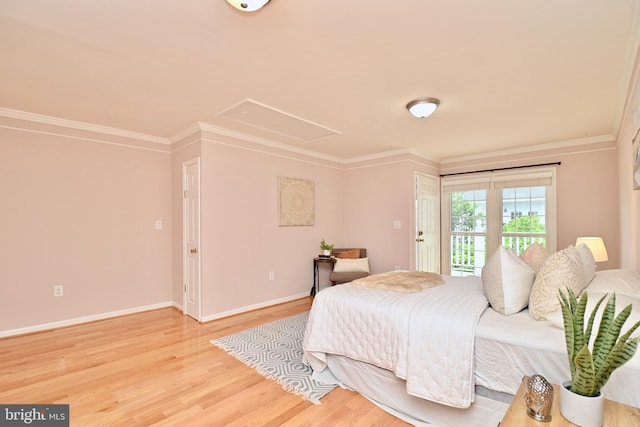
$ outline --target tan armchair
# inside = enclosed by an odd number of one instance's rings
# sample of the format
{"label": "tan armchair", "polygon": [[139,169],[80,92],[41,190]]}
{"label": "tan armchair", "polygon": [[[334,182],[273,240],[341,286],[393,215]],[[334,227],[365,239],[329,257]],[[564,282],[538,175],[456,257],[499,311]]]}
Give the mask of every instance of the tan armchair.
{"label": "tan armchair", "polygon": [[[329,279],[332,287],[336,284],[346,283],[369,275],[368,258],[365,263],[358,263],[360,265],[352,271],[346,271],[350,268],[342,269],[340,263],[341,265],[340,259],[360,259],[367,258],[367,252],[366,248],[337,248],[332,251],[332,255],[338,258],[333,270],[329,275]],[[362,264],[366,265],[366,271],[362,268]]]}

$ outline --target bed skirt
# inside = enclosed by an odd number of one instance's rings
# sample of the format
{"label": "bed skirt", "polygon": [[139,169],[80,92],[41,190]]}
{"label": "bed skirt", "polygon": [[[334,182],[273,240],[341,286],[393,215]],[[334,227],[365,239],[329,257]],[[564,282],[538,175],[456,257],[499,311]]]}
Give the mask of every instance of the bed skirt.
{"label": "bed skirt", "polygon": [[462,425],[472,427],[495,427],[502,419],[513,396],[502,393],[492,392],[478,387],[474,403],[468,408],[460,409],[442,405],[412,396],[407,394],[405,381],[397,377],[391,372],[369,364],[361,362],[342,356],[327,354],[327,368],[319,373],[314,373],[314,379],[331,384],[337,384],[344,388],[351,389],[358,392],[384,410],[415,426],[458,427]]}

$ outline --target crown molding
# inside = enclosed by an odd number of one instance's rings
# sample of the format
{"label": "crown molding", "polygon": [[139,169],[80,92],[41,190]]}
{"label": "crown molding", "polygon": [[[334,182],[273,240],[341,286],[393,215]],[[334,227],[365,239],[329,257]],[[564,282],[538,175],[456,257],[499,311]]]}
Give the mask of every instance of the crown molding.
{"label": "crown molding", "polygon": [[170,141],[166,138],[146,134],[132,131],[82,122],[27,112],[0,107],[0,116],[8,118],[27,121],[73,129],[132,139],[140,141],[169,145]]}
{"label": "crown molding", "polygon": [[262,145],[282,150],[344,165],[348,165],[362,162],[379,160],[401,155],[408,155],[415,156],[429,162],[435,162],[434,160],[424,157],[409,149],[400,149],[387,151],[368,155],[349,158],[343,158],[319,153],[315,151],[299,148],[289,145],[275,142],[271,140],[250,135],[240,132],[202,122],[198,122],[171,138],[172,143],[186,137],[198,131],[204,131]]}
{"label": "crown molding", "polygon": [[517,154],[525,154],[543,151],[579,146],[616,141],[615,137],[611,135],[601,135],[592,137],[542,144],[528,146],[510,149],[500,150],[465,156],[453,157],[447,158],[440,160],[440,165],[446,165],[452,163],[477,160]]}
{"label": "crown molding", "polygon": [[126,130],[27,112],[0,107],[0,117],[15,119],[108,135],[164,145],[172,145],[198,132],[209,132],[215,134],[261,145],[268,147],[343,165],[351,165],[364,162],[377,161],[405,155],[413,156],[426,162],[438,164],[442,166],[458,162],[478,160],[500,156],[523,154],[570,147],[615,141],[615,137],[611,135],[604,135],[572,140],[541,144],[464,156],[445,158],[438,161],[420,154],[410,149],[400,149],[381,152],[373,154],[349,158],[344,158],[328,155],[251,135],[202,122],[196,122],[169,138],[160,137]]}
{"label": "crown molding", "polygon": [[217,135],[229,137],[247,142],[254,143],[269,147],[311,157],[323,160],[342,164],[345,162],[344,159],[338,157],[322,154],[314,151],[291,146],[286,144],[278,143],[267,139],[254,136],[201,122],[196,123],[199,129],[199,130],[216,134]]}
{"label": "crown molding", "polygon": [[348,164],[363,162],[374,160],[378,160],[382,158],[386,158],[391,157],[405,155],[411,155],[413,154],[410,149],[397,149],[393,150],[355,157],[343,159],[343,163]]}
{"label": "crown molding", "polygon": [[0,107],[0,117],[4,117],[14,119],[78,130],[93,132],[100,134],[126,138],[165,145],[173,145],[199,132],[208,132],[218,135],[258,144],[264,146],[339,164],[345,165],[368,161],[384,159],[394,156],[408,154],[423,158],[407,149],[396,150],[346,159],[292,146],[221,127],[202,122],[196,122],[169,138],[165,138],[121,129],[33,113]]}
{"label": "crown molding", "polygon": [[[349,165],[362,162],[366,162],[390,159],[394,157],[403,156],[413,157],[419,159],[423,162],[431,166],[440,164],[439,162],[424,156],[411,149],[396,149],[362,156],[345,159],[343,161],[344,164]],[[411,160],[417,161],[415,158]]]}
{"label": "crown molding", "polygon": [[199,122],[195,122],[186,128],[171,136],[169,139],[170,144],[175,144],[201,131],[203,123]]}

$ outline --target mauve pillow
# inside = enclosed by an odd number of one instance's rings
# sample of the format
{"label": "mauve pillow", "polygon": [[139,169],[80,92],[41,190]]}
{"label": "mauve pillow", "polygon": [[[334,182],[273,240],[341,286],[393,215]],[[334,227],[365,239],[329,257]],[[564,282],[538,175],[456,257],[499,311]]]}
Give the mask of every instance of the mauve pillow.
{"label": "mauve pillow", "polygon": [[537,273],[544,262],[549,256],[549,251],[545,247],[538,243],[534,242],[519,256],[523,260]]}

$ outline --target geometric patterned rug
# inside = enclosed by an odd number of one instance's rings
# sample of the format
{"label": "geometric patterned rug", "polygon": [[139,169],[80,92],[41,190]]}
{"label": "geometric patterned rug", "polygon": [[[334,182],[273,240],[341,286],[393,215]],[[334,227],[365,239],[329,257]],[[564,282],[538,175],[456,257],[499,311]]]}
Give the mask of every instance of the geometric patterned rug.
{"label": "geometric patterned rug", "polygon": [[212,340],[211,343],[226,351],[267,378],[275,381],[283,387],[286,391],[299,395],[315,404],[319,404],[322,397],[335,388],[335,386],[321,383],[311,379],[312,369],[302,363],[302,342],[309,312],[300,314],[271,322],[231,335]]}

